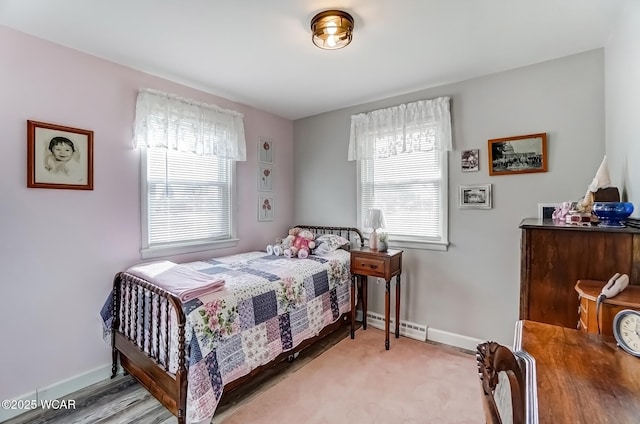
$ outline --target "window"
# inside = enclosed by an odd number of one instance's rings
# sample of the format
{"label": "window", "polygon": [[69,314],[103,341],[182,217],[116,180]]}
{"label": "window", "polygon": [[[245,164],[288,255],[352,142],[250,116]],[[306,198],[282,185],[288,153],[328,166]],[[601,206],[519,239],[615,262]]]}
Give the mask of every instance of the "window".
{"label": "window", "polygon": [[[433,101],[423,101],[352,117],[352,132],[350,146],[350,160],[358,159],[358,225],[362,228],[369,208],[381,208],[385,218],[385,228],[381,230],[389,234],[390,243],[408,247],[446,250],[448,243],[447,207],[448,203],[447,162],[447,152],[450,148],[450,131],[449,98],[440,98]],[[415,105],[419,109],[426,107],[428,112],[415,113]],[[432,113],[433,107],[440,108],[440,113]]]}
{"label": "window", "polygon": [[141,197],[142,259],[234,246],[237,241],[236,237],[234,200],[235,188],[235,160],[244,160],[244,132],[242,128],[242,116],[234,112],[230,113],[231,118],[240,117],[240,132],[235,118],[228,120],[228,113],[213,106],[196,103],[170,95],[149,91],[139,93],[136,115],[136,145],[143,148],[142,160]]}

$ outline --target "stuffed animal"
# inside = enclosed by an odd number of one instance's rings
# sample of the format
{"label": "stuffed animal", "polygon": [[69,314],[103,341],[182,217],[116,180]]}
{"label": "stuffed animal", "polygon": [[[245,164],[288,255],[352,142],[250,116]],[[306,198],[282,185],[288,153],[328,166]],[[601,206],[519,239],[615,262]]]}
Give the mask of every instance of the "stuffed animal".
{"label": "stuffed animal", "polygon": [[570,212],[572,204],[571,202],[563,202],[561,206],[555,208],[555,209],[552,215],[552,219],[555,221],[560,221],[564,222],[566,217]]}
{"label": "stuffed animal", "polygon": [[278,238],[275,239],[275,244],[271,245],[267,245],[266,250],[269,255],[273,255],[280,256],[284,255],[287,250],[292,246],[293,241],[300,230],[299,228],[289,229],[289,233],[284,239]]}
{"label": "stuffed animal", "polygon": [[300,258],[306,258],[310,254],[312,249],[316,247],[314,242],[315,236],[311,231],[302,229],[296,227],[289,230],[289,236],[286,238],[290,240],[291,244],[289,248],[284,250],[284,255],[289,258],[297,257]]}

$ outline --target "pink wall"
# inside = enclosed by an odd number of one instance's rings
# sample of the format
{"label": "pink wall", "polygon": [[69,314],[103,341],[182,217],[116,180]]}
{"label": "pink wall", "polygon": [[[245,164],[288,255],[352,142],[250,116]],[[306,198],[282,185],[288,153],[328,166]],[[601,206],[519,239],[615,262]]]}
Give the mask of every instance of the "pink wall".
{"label": "pink wall", "polygon": [[[0,377],[0,399],[11,399],[110,363],[110,350],[100,337],[97,314],[110,289],[114,273],[140,261],[139,152],[131,148],[132,130],[136,92],[141,87],[155,88],[244,113],[248,161],[238,163],[238,226],[240,242],[237,248],[172,258],[181,261],[262,248],[293,225],[293,130],[291,121],[193,89],[23,34],[0,26],[0,94],[1,138],[4,161],[0,181],[0,271],[2,275],[2,305],[0,309]],[[26,188],[26,123],[28,119],[85,129],[94,130],[94,191]],[[260,135],[273,139],[275,147],[275,222],[257,222],[257,139]]]}

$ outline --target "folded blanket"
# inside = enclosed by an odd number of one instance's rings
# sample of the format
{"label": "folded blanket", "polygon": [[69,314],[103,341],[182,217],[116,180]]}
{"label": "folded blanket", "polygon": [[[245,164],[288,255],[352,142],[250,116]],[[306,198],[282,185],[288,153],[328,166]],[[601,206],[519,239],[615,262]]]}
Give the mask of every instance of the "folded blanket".
{"label": "folded blanket", "polygon": [[168,261],[154,262],[136,265],[128,269],[127,272],[133,275],[146,280],[164,289],[173,294],[185,302],[208,293],[223,290],[225,281],[197,271],[185,266]]}

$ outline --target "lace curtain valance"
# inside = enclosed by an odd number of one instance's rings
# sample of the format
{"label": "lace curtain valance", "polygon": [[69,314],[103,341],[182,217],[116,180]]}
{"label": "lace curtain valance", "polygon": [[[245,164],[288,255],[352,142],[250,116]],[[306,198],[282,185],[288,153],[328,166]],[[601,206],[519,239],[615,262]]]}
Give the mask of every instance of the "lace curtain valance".
{"label": "lace curtain valance", "polygon": [[213,105],[201,103],[169,94],[149,89],[142,89],[137,96],[134,143],[135,147],[158,147],[209,156],[215,156],[238,161],[246,161],[246,146],[243,119],[243,114],[230,110],[223,109]]}
{"label": "lace curtain valance", "polygon": [[452,151],[450,107],[450,97],[440,97],[435,99],[419,101],[352,116],[348,156],[348,160],[354,160],[373,159],[377,157],[387,157],[404,152],[437,150]]}

